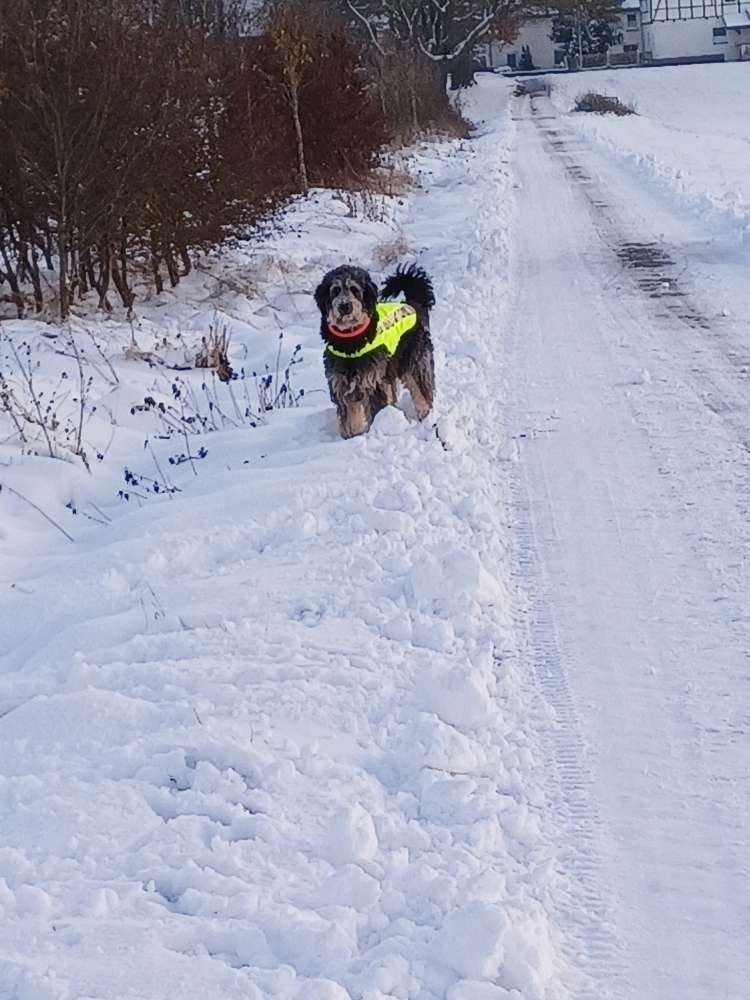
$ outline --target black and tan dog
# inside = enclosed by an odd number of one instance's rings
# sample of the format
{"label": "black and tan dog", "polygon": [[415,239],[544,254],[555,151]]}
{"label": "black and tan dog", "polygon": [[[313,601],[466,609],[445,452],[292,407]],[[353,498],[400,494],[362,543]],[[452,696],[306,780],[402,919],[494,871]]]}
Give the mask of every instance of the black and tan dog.
{"label": "black and tan dog", "polygon": [[327,273],[314,293],[321,315],[321,334],[325,344],[324,366],[331,397],[337,408],[341,435],[346,438],[366,432],[380,409],[396,403],[399,383],[403,383],[411,394],[419,420],[424,419],[431,410],[434,392],[434,361],[429,329],[429,311],[435,302],[431,281],[421,268],[413,265],[406,269],[400,268],[383,284],[382,299],[392,300],[402,293],[405,302],[379,301],[377,287],[365,269],[344,265]]}

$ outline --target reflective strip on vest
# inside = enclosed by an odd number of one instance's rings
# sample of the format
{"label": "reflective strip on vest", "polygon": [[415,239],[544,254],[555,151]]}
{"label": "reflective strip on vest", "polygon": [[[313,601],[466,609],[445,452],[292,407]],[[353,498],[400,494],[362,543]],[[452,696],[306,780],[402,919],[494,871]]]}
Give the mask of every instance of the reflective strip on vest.
{"label": "reflective strip on vest", "polygon": [[376,307],[378,319],[377,331],[374,338],[360,350],[353,352],[346,352],[338,350],[329,343],[327,347],[328,352],[334,356],[349,359],[361,357],[384,347],[390,358],[395,354],[404,335],[412,330],[417,325],[417,317],[415,309],[409,305],[398,303],[379,303]]}

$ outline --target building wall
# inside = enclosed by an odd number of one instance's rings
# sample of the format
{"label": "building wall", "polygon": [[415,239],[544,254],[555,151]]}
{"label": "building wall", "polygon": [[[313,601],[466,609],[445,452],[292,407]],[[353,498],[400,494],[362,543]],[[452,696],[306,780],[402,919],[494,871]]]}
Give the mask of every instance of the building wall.
{"label": "building wall", "polygon": [[643,32],[645,49],[653,58],[658,59],[686,57],[726,55],[728,44],[714,44],[713,28],[722,28],[723,24],[720,18],[677,21],[660,21],[644,25]]}
{"label": "building wall", "polygon": [[[624,43],[610,48],[610,55],[617,57],[627,47],[637,46],[639,55],[648,54],[655,59],[673,59],[712,56],[731,61],[750,56],[746,47],[750,42],[750,31],[739,32],[727,29],[725,35],[714,35],[714,29],[723,29],[722,10],[735,12],[739,9],[750,9],[750,0],[656,0],[642,0],[640,12],[629,5],[623,12],[621,29]],[[543,70],[556,68],[556,45],[551,39],[552,17],[535,17],[524,21],[517,40],[508,44],[489,43],[479,47],[478,53],[490,69],[513,65],[520,66],[522,47],[528,45],[535,68]],[[636,23],[628,27],[627,14],[635,14]],[[714,16],[702,16],[703,9]],[[677,20],[678,9],[682,16]]]}
{"label": "building wall", "polygon": [[[488,68],[500,68],[514,65],[513,58],[515,56],[515,67],[520,67],[522,48],[528,45],[535,69],[552,69],[562,63],[554,58],[558,47],[552,40],[552,17],[534,17],[523,22],[518,36],[512,43],[502,44],[492,42],[478,48],[478,55],[485,60]],[[623,54],[624,46],[637,45],[640,51],[641,43],[640,14],[636,11],[629,10],[623,15],[620,29],[623,37],[623,44],[610,47],[610,54]],[[636,24],[631,28],[627,28],[627,13],[636,13]]]}
{"label": "building wall", "polygon": [[643,0],[642,6],[644,49],[657,59],[709,56],[722,56],[727,60],[739,59],[741,43],[750,41],[749,33],[727,30],[724,36],[714,36],[714,29],[724,29],[722,13],[750,9],[750,0],[672,0]]}
{"label": "building wall", "polygon": [[534,66],[540,68],[553,68],[555,64],[554,57],[555,44],[551,41],[552,25],[552,18],[546,17],[528,20],[524,23],[518,38],[512,45],[507,47],[504,53],[507,61],[507,52],[515,52],[519,62],[521,57],[521,50],[524,45],[529,47]]}
{"label": "building wall", "polygon": [[516,66],[520,64],[522,48],[527,45],[530,50],[534,67],[540,69],[550,69],[555,67],[554,54],[555,46],[551,39],[552,17],[539,17],[524,21],[517,38],[512,43],[504,44],[492,42],[486,47],[487,51],[487,64],[491,69],[512,65],[514,55]]}
{"label": "building wall", "polygon": [[750,8],[750,0],[641,0],[641,5],[644,22],[657,21],[677,22],[715,18],[721,18],[725,12],[737,12],[741,10]]}

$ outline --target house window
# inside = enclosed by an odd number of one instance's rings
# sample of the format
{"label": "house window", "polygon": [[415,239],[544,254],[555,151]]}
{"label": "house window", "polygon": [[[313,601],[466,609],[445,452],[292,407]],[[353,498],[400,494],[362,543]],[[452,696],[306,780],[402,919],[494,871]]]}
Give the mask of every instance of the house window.
{"label": "house window", "polygon": [[727,31],[726,27],[713,27],[713,40],[714,44],[727,44]]}
{"label": "house window", "polygon": [[629,13],[627,16],[627,28],[637,28],[637,15],[633,13]]}
{"label": "house window", "polygon": [[623,47],[625,53],[635,54],[638,50],[638,44],[628,44]]}
{"label": "house window", "polygon": [[517,53],[509,53],[507,56],[507,63],[508,67],[512,69],[516,69],[517,65]]}

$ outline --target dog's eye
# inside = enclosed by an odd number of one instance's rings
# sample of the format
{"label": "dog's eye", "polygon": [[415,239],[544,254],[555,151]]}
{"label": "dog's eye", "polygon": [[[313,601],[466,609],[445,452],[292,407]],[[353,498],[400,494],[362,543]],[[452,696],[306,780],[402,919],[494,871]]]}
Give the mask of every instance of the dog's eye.
{"label": "dog's eye", "polygon": [[356,298],[361,300],[362,296],[361,290],[358,286],[352,285],[350,289],[352,293]]}
{"label": "dog's eye", "polygon": [[334,284],[331,288],[331,293],[334,297],[339,295],[341,293],[342,289],[340,285],[336,284]]}

